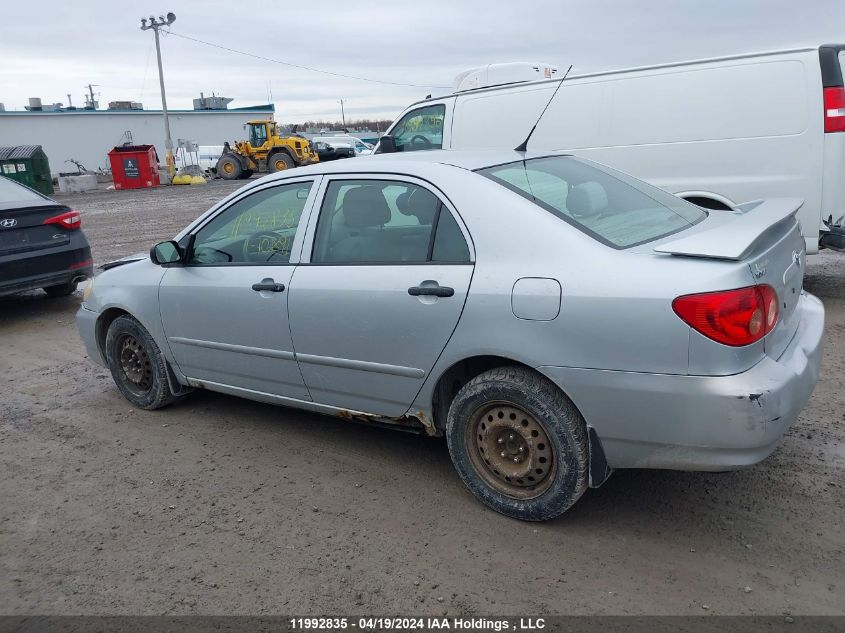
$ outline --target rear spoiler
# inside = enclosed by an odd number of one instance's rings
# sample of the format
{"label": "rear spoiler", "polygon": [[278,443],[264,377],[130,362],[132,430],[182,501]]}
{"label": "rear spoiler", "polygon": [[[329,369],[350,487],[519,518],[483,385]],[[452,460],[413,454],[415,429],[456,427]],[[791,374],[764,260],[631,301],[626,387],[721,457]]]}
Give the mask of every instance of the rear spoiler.
{"label": "rear spoiler", "polygon": [[726,213],[737,216],[733,221],[672,241],[664,243],[654,249],[655,252],[683,256],[733,260],[741,260],[752,248],[757,240],[767,229],[792,216],[803,206],[805,200],[794,198],[774,198],[763,200],[757,200],[737,206],[735,212],[721,211],[711,211],[711,213]]}

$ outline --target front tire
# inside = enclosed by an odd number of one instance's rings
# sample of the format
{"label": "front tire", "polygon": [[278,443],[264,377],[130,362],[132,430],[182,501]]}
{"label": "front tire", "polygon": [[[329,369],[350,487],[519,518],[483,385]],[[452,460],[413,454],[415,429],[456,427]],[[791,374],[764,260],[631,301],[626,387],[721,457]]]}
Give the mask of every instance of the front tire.
{"label": "front tire", "polygon": [[71,295],[77,289],[77,282],[73,281],[63,284],[48,286],[43,288],[44,292],[51,298],[57,298]]}
{"label": "front tire", "polygon": [[446,433],[449,451],[456,469],[464,483],[482,503],[505,515],[522,520],[541,521],[559,516],[574,504],[588,488],[589,449],[585,421],[575,407],[557,387],[542,375],[523,367],[502,367],[482,373],[463,386],[452,402],[449,410]]}
{"label": "front tire", "polygon": [[226,180],[234,180],[240,178],[243,169],[239,160],[235,157],[231,155],[224,155],[218,160],[217,167],[217,175]]}
{"label": "front tire", "polygon": [[268,171],[271,173],[275,173],[296,167],[292,158],[284,151],[279,151],[270,156],[267,161],[268,167]]}
{"label": "front tire", "polygon": [[157,409],[171,404],[176,398],[171,392],[168,384],[166,362],[160,350],[147,330],[135,318],[125,315],[117,318],[111,323],[106,334],[105,349],[106,361],[116,385],[125,398],[135,406],[148,410]]}

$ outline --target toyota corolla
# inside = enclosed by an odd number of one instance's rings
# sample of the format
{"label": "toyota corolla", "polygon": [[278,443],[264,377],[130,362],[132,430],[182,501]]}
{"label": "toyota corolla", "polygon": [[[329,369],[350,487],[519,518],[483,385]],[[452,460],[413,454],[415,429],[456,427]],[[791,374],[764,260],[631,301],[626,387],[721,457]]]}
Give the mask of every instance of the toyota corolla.
{"label": "toyota corolla", "polygon": [[230,195],[169,241],[154,246],[149,254],[116,262],[88,287],[76,321],[91,358],[109,368],[119,391],[135,406],[155,410],[199,388],[346,418],[392,425],[446,438],[452,459],[463,482],[483,503],[506,515],[529,520],[549,519],[567,510],[589,487],[602,484],[613,469],[650,468],[721,471],[751,466],[771,454],[810,396],[818,377],[824,316],[821,302],[803,290],[804,245],[795,216],[801,200],[775,199],[750,203],[732,211],[707,211],[611,169],[570,156],[517,152],[432,151],[319,164],[261,178]]}

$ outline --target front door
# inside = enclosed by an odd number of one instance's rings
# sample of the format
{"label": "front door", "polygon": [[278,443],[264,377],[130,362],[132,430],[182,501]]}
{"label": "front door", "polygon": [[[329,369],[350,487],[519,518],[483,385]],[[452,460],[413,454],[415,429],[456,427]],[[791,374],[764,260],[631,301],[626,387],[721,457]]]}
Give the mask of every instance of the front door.
{"label": "front door", "polygon": [[306,400],[310,399],[295,360],[287,314],[287,302],[292,273],[301,242],[300,218],[313,201],[314,180],[267,186],[236,200],[196,231],[184,266],[169,268],[163,277],[160,287],[161,316],[168,343],[182,372],[193,379],[260,392]]}
{"label": "front door", "polygon": [[455,329],[465,301],[474,268],[468,242],[453,213],[434,192],[418,183],[381,176],[371,179],[331,179],[326,186],[316,227],[308,232],[302,263],[294,271],[289,298],[290,323],[300,368],[313,400],[322,404],[386,416],[400,416],[406,412]]}

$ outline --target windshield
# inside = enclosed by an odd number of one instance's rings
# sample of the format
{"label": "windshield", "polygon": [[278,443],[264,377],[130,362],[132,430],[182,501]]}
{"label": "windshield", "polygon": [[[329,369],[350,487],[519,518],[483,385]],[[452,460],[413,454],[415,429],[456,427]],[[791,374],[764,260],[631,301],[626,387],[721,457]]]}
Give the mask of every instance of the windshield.
{"label": "windshield", "polygon": [[477,170],[483,175],[532,201],[601,242],[618,249],[628,248],[672,234],[692,226],[707,216],[703,210],[675,196],[617,172],[567,156],[550,156],[511,163]]}
{"label": "windshield", "polygon": [[27,188],[16,183],[10,179],[0,176],[0,203],[17,202],[43,201],[44,197]]}

